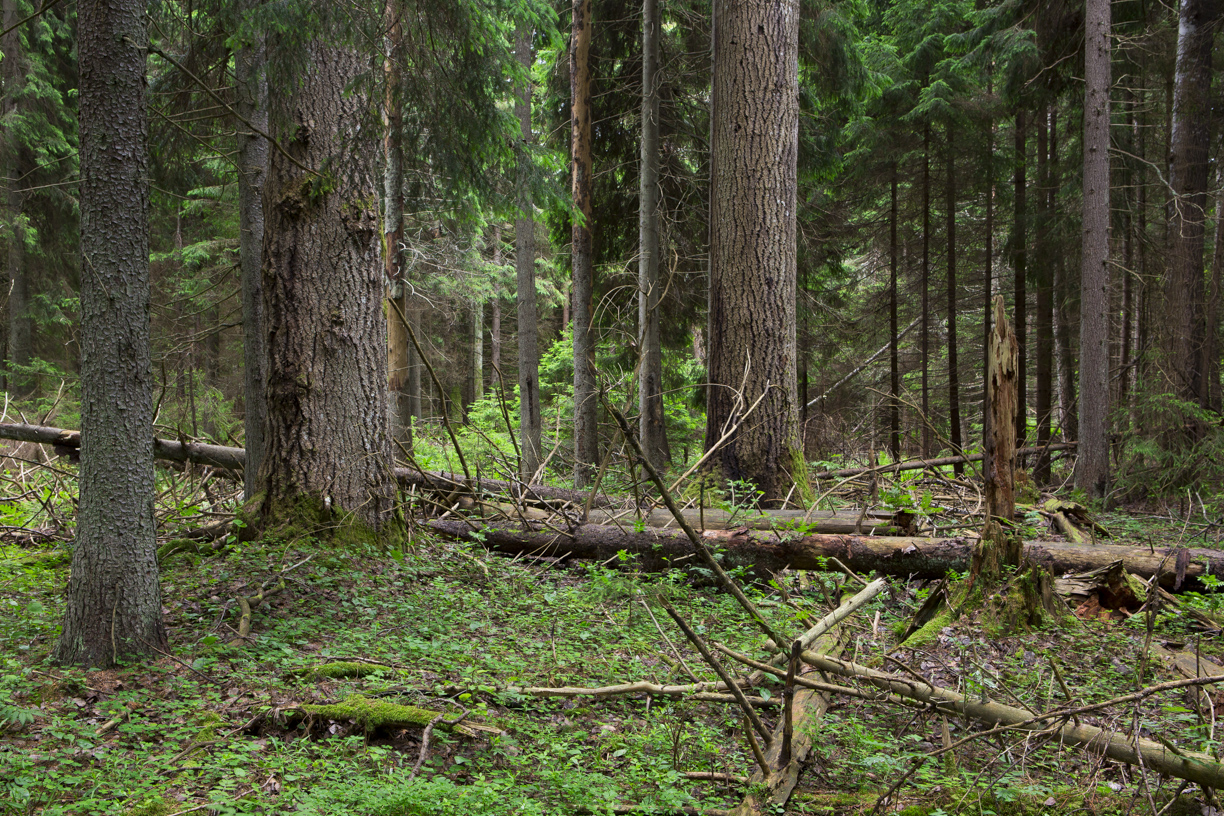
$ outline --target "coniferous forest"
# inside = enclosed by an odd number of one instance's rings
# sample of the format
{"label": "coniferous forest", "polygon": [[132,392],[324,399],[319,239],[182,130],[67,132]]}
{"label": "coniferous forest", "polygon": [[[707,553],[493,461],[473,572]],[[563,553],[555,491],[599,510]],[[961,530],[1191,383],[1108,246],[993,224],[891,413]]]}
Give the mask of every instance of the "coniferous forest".
{"label": "coniferous forest", "polygon": [[1224,120],[1216,60],[1222,0],[640,0],[383,0],[168,0],[0,0],[0,255],[8,276],[0,332],[0,816],[11,814],[803,814],[1217,814],[1224,781],[1216,716],[1224,713],[1224,379]]}

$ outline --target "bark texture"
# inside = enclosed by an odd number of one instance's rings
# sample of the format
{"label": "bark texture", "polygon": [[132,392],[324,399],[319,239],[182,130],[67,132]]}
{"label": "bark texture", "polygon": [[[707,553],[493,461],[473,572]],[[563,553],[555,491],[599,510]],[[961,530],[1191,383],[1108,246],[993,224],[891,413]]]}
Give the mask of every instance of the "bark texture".
{"label": "bark texture", "polygon": [[1110,28],[1111,12],[1109,0],[1087,0],[1086,13],[1087,38],[1085,53],[1086,93],[1084,119],[1083,226],[1079,383],[1080,387],[1079,448],[1075,471],[1075,485],[1092,498],[1103,498],[1107,490],[1109,473],[1107,427],[1109,396],[1109,265],[1110,180],[1109,149],[1111,53]]}
{"label": "bark texture", "polygon": [[1019,348],[1016,337],[1006,318],[1002,296],[996,296],[988,356],[987,400],[989,420],[989,431],[985,437],[984,468],[986,511],[988,517],[1013,518],[1015,510],[1014,494],[1016,454],[1014,422],[1016,411]]}
{"label": "bark texture", "polygon": [[1220,16],[1221,0],[1181,0],[1174,86],[1170,165],[1170,183],[1175,196],[1171,207],[1169,228],[1171,257],[1165,283],[1166,312],[1164,326],[1166,375],[1177,397],[1206,407],[1208,398],[1202,350],[1206,337],[1204,275],[1204,247],[1209,171],[1212,53],[1216,23]]}
{"label": "bark texture", "polygon": [[643,0],[642,42],[643,52],[640,162],[639,167],[639,220],[638,321],[640,357],[639,390],[639,435],[644,452],[656,469],[663,470],[670,462],[671,456],[666,431],[662,381],[662,355],[659,316],[660,283],[659,186],[659,26],[658,0]]}
{"label": "bark texture", "polygon": [[341,47],[313,44],[308,50],[311,66],[301,74],[297,91],[274,100],[273,112],[288,151],[312,174],[276,151],[272,156],[268,176],[264,281],[269,364],[267,456],[260,473],[265,495],[261,513],[266,524],[301,512],[303,500],[334,511],[343,510],[371,529],[379,530],[390,520],[394,493],[387,422],[386,321],[382,307],[384,293],[373,131],[364,120],[365,99],[348,88],[364,67],[359,56]]}
{"label": "bark texture", "polygon": [[[531,86],[528,81],[519,91],[515,104],[515,112],[520,124],[520,133],[517,202],[519,212],[515,222],[516,248],[518,342],[518,375],[520,398],[520,474],[527,482],[532,480],[541,464],[541,421],[538,372],[539,362],[537,314],[535,282],[535,253],[533,207],[530,192],[530,160],[528,150],[532,140],[531,113]],[[529,73],[533,56],[530,28],[521,23],[516,33],[516,56],[525,75]]]}
{"label": "bark texture", "polygon": [[572,183],[573,204],[576,214],[572,229],[575,474],[575,486],[580,489],[590,483],[598,459],[597,417],[598,399],[594,370],[595,338],[593,332],[593,254],[592,147],[590,51],[592,16],[592,0],[573,0],[572,34],[570,47]]}
{"label": "bark texture", "polygon": [[79,512],[63,629],[53,656],[58,663],[104,666],[154,653],[166,645],[155,551],[152,397],[150,354],[150,294],[148,278],[148,160],[145,73],[146,5],[138,0],[86,0],[78,4],[78,50],[80,71],[81,217],[81,395],[82,437]]}
{"label": "bark texture", "polygon": [[[238,180],[241,280],[243,319],[244,413],[245,445],[249,467],[244,470],[244,490],[248,500],[259,490],[258,471],[264,455],[264,438],[267,415],[266,381],[267,365],[264,341],[262,273],[262,257],[264,233],[263,194],[268,162],[269,145],[265,137],[238,122]],[[268,126],[268,93],[265,69],[266,49],[264,38],[260,35],[250,42],[244,43],[235,51],[236,109],[240,117],[266,133]],[[256,7],[262,0],[243,0],[243,11],[248,12]]]}
{"label": "bark texture", "polygon": [[752,481],[763,493],[763,502],[774,504],[784,501],[794,485],[805,495],[807,482],[798,429],[796,369],[796,193],[798,137],[798,91],[797,70],[799,7],[797,0],[740,0],[716,5],[712,124],[708,392],[705,444],[708,451],[760,396],[762,402],[711,460],[721,478]]}

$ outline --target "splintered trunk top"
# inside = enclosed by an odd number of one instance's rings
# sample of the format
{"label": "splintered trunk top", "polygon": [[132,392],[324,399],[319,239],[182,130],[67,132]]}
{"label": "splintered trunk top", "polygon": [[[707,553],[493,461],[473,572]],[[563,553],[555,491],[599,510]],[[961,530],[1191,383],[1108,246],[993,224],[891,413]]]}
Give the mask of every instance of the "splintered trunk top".
{"label": "splintered trunk top", "polygon": [[269,366],[267,448],[261,478],[265,493],[262,511],[265,523],[300,506],[303,497],[330,509],[349,511],[362,523],[377,530],[390,518],[393,499],[388,428],[386,340],[378,204],[374,167],[376,129],[364,119],[365,101],[361,94],[345,90],[364,67],[356,53],[317,44],[310,48],[311,69],[302,73],[297,92],[273,103],[274,122],[293,159],[274,150],[268,174],[264,282]]}
{"label": "splintered trunk top", "polygon": [[[797,0],[753,0],[717,6],[712,127],[712,168],[710,248],[709,333],[710,341],[706,439],[707,451],[743,420],[713,459],[721,478],[751,480],[764,494],[764,503],[781,503],[797,482],[805,493],[802,449],[799,444],[796,375],[796,197],[798,130],[797,58],[799,9]],[[760,402],[749,416],[744,416],[759,397]]]}

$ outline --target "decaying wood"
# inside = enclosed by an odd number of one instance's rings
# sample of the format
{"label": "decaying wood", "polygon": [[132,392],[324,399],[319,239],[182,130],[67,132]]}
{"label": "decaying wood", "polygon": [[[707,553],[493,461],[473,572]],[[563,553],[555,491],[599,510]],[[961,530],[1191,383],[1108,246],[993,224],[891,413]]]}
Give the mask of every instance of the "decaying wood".
{"label": "decaying wood", "polygon": [[[787,536],[776,532],[707,530],[701,537],[707,547],[721,551],[723,568],[747,567],[776,572],[787,567],[802,570],[826,569],[826,560],[836,558],[854,571],[929,578],[943,577],[949,570],[968,571],[976,539],[823,535]],[[527,527],[521,524],[481,525],[478,521],[463,519],[428,520],[423,525],[451,539],[478,540],[491,550],[514,554],[606,560],[614,558],[622,550],[634,555],[642,569],[653,571],[685,566],[704,567],[684,534],[666,529],[635,530],[592,524],[555,529]],[[1121,560],[1128,573],[1146,580],[1159,574],[1161,586],[1173,587],[1177,579],[1179,562],[1186,561],[1184,576],[1194,578],[1209,574],[1224,579],[1224,551],[1111,545],[1082,546],[1063,542],[1037,541],[1024,544],[1026,558],[1048,566],[1057,574],[1086,572]]]}
{"label": "decaying wood", "polygon": [[[811,651],[803,652],[803,660],[818,669],[843,677],[860,679],[883,691],[931,705],[942,713],[961,715],[992,726],[1004,726],[1017,731],[1047,734],[1056,742],[1077,747],[1127,764],[1139,766],[1215,789],[1224,786],[1224,765],[1203,753],[1174,750],[1158,742],[1092,726],[1068,722],[1072,709],[1039,714],[989,700],[983,696],[967,696],[908,677],[901,677]],[[1188,681],[1168,683],[1104,703],[1073,709],[1080,713],[1135,701],[1159,690],[1223,682],[1224,678],[1196,678]]]}
{"label": "decaying wood", "polygon": [[1000,518],[1010,522],[1015,514],[1015,487],[1017,380],[1019,344],[1005,314],[1002,296],[996,296],[994,303],[994,323],[990,337],[988,352],[987,398],[990,415],[990,427],[985,439],[985,465],[984,470],[986,513],[989,518]]}

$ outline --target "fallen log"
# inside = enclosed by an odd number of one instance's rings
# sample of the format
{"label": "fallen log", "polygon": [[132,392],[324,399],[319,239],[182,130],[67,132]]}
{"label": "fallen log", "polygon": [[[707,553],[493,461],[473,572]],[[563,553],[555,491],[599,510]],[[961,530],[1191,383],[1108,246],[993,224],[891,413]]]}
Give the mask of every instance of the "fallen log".
{"label": "fallen log", "polygon": [[[681,515],[689,525],[698,530],[751,529],[838,534],[903,535],[912,531],[914,517],[911,513],[879,510],[862,514],[855,512],[815,511],[810,514],[797,510],[761,510],[732,512],[714,508],[682,510]],[[644,512],[595,508],[589,513],[588,522],[626,527],[676,528],[675,517],[667,509],[656,509]],[[488,502],[479,504],[469,501],[461,503],[461,509],[491,511],[493,515],[518,519],[519,514],[514,507]],[[532,510],[525,515],[528,521],[543,521],[551,516],[545,511]],[[570,511],[566,516],[576,521],[577,515]]]}
{"label": "fallen log", "polygon": [[[964,573],[970,568],[975,538],[882,537],[820,534],[788,536],[776,531],[708,530],[702,535],[709,547],[721,550],[723,568],[745,567],[774,571],[789,568],[805,570],[826,569],[826,559],[836,558],[854,571],[926,578],[941,578],[951,570]],[[464,518],[424,521],[427,528],[452,539],[478,540],[491,550],[512,554],[609,560],[623,550],[638,557],[638,564],[647,571],[689,566],[702,566],[685,534],[665,529],[636,530],[608,525],[587,524],[569,527],[537,528],[510,523],[494,525]],[[1209,574],[1224,579],[1224,551],[1126,546],[1117,544],[1086,546],[1062,542],[1034,541],[1024,545],[1027,558],[1048,566],[1056,574],[1088,572],[1120,560],[1128,573],[1147,580],[1159,574],[1161,585],[1172,589],[1177,581],[1179,560],[1190,559],[1183,576],[1195,578]]]}
{"label": "fallen log", "polygon": [[[981,461],[984,457],[983,453],[970,455],[942,457],[931,459],[902,462],[875,468],[870,467],[850,468],[812,473],[811,478],[823,479],[828,478],[843,478],[872,473],[885,474]],[[1052,443],[1048,446],[1026,447],[1015,449],[1016,456],[1038,454],[1046,451],[1050,452],[1074,450],[1078,442]]]}
{"label": "fallen log", "polygon": [[[154,459],[197,464],[217,468],[224,476],[238,479],[245,465],[244,448],[154,438]],[[0,439],[51,445],[59,456],[78,456],[81,444],[80,431],[53,427],[14,423],[0,423]],[[478,490],[486,493],[501,494],[529,500],[570,502],[581,505],[587,501],[588,493],[540,485],[483,479],[473,480]],[[468,488],[462,474],[426,471],[397,467],[394,471],[395,478],[404,487],[417,486],[443,493],[467,492]],[[593,506],[607,506],[611,502],[597,496]]]}

